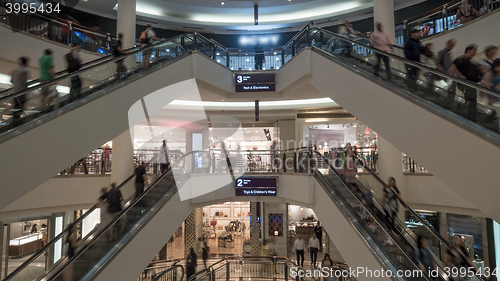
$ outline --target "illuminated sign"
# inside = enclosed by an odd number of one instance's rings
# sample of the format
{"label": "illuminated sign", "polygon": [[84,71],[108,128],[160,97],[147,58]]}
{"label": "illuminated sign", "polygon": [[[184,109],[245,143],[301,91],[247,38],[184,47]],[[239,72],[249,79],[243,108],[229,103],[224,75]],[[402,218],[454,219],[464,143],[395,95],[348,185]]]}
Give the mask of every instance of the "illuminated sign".
{"label": "illuminated sign", "polygon": [[236,86],[235,88],[236,92],[258,92],[275,91],[275,87],[276,79],[274,72],[273,74],[239,74],[235,75],[235,82]]}
{"label": "illuminated sign", "polygon": [[241,177],[236,180],[236,196],[277,196],[277,177]]}

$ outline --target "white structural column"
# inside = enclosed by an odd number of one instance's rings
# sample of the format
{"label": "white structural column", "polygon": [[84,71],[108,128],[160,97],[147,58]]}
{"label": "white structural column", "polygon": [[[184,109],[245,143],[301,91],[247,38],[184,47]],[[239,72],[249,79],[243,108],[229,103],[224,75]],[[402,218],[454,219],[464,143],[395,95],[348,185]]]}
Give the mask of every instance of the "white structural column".
{"label": "white structural column", "polygon": [[117,33],[123,33],[124,37],[122,44],[125,49],[133,47],[135,42],[136,22],[136,0],[118,0],[117,19]]}
{"label": "white structural column", "polygon": [[[388,177],[394,177],[396,181],[396,184],[401,193],[402,197],[406,200],[406,184],[402,168],[402,152],[386,140],[379,135],[378,136],[378,155],[379,175],[382,180],[388,184]],[[404,212],[400,211],[403,209],[400,205],[398,216],[404,221]],[[381,198],[382,194],[377,194]]]}
{"label": "white structural column", "polygon": [[[131,138],[131,131],[133,127],[112,140],[112,169],[111,182],[115,182],[119,184],[125,180],[129,176],[133,173],[133,141]],[[122,48],[125,49],[133,47],[135,42],[136,20],[136,0],[118,0],[117,19],[117,34],[121,32],[124,36],[122,43]],[[134,63],[135,59],[131,62],[126,60],[125,65],[132,63]]]}
{"label": "white structural column", "polygon": [[112,140],[112,167],[111,182],[116,182],[117,186],[130,176],[133,172],[133,155],[134,157],[133,145],[130,131],[134,131],[132,127],[131,129],[126,131]]}
{"label": "white structural column", "polygon": [[[394,0],[373,0],[374,6],[373,8],[374,12],[374,23],[378,22],[382,23],[384,31],[388,34],[390,39],[393,44],[395,43],[395,31],[394,8]],[[375,30],[375,25],[374,28]]]}

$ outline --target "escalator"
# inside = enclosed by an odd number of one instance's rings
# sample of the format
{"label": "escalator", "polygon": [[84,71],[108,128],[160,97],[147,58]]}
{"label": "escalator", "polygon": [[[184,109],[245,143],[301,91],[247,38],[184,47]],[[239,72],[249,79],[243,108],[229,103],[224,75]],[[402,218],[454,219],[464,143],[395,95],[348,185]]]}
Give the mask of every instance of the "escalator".
{"label": "escalator", "polygon": [[[423,167],[489,217],[496,220],[500,219],[500,210],[495,207],[500,190],[487,187],[495,185],[499,179],[496,167],[500,152],[499,116],[500,104],[494,100],[500,100],[500,93],[482,86],[405,59],[400,56],[380,51],[358,41],[347,39],[334,33],[318,28],[311,31],[310,39],[315,41],[311,50],[311,84],[336,102],[367,125],[400,151],[410,156]],[[390,57],[391,79],[387,79],[385,71],[381,68],[379,76],[375,75],[376,54]],[[407,67],[416,68],[417,75],[415,79],[407,75]],[[427,74],[434,76],[435,83],[428,83]],[[401,50],[395,50],[396,54],[401,54]]]}
{"label": "escalator", "polygon": [[[134,256],[142,257],[142,262],[146,262],[142,268],[146,267],[152,257],[146,251],[150,247],[146,241],[159,237],[160,244],[168,239],[168,230],[174,232],[191,211],[188,201],[180,203],[177,193],[193,172],[206,167],[194,167],[195,155],[205,154],[209,152],[187,153],[162,174],[155,175],[139,198],[135,199],[133,191],[126,192],[123,190],[133,182],[134,174],[121,184],[118,187],[128,199],[124,201],[123,210],[114,218],[110,219],[108,224],[99,226],[94,229],[86,236],[82,237],[80,246],[76,249],[73,257],[69,258],[65,255],[67,248],[66,240],[69,232],[69,227],[59,234],[3,280],[90,280],[114,259],[125,259],[119,266],[124,266],[132,257],[126,253],[130,248],[134,248]],[[95,212],[100,212],[96,205],[73,223],[79,227],[88,216]],[[167,233],[159,231],[155,219],[161,221],[165,225],[164,211],[170,214],[170,220],[166,223]],[[146,231],[149,239],[141,239],[142,231]],[[139,244],[124,248],[134,241]],[[45,264],[45,268],[35,266],[40,263]],[[154,245],[152,249],[157,250],[159,245]],[[175,212],[176,216],[172,217],[171,213]],[[138,246],[142,251],[137,252]],[[228,179],[230,183],[230,177],[227,172]],[[209,165],[209,160],[204,165]],[[152,231],[147,227],[153,227]]]}
{"label": "escalator", "polygon": [[[176,99],[187,91],[197,91],[197,85],[193,78],[191,54],[194,47],[192,34],[182,34],[145,48],[133,48],[124,56],[117,58],[109,56],[84,65],[81,69],[70,74],[64,71],[56,75],[55,79],[42,83],[35,81],[29,85],[28,89],[15,93],[8,90],[0,93],[0,105],[14,105],[18,98],[26,96],[33,100],[38,96],[42,86],[51,89],[56,85],[69,85],[70,78],[78,75],[82,81],[81,94],[71,102],[68,95],[58,97],[53,100],[50,108],[43,112],[39,106],[24,109],[20,119],[12,119],[14,109],[4,109],[4,118],[0,124],[0,153],[9,161],[1,161],[0,166],[3,172],[2,186],[17,186],[0,198],[0,208],[7,205],[41,184],[97,147],[121,134],[129,129],[128,113],[132,105],[145,96],[160,89],[165,91],[165,105]],[[152,52],[152,62],[147,70],[143,70],[141,65],[142,53],[148,49]],[[117,60],[123,60],[127,70],[121,73],[116,73],[116,64]],[[197,49],[202,53],[204,46],[198,38]],[[30,177],[24,176],[28,172]]]}
{"label": "escalator", "polygon": [[[423,236],[428,242],[436,270],[430,280],[447,280],[444,262],[448,249],[452,247],[436,230],[421,218],[411,207],[401,204],[413,228],[408,228],[405,223],[396,218],[395,223],[396,232],[391,231],[386,223],[383,205],[376,197],[374,193],[380,192],[388,186],[369,169],[365,167],[366,172],[362,178],[359,174],[356,182],[352,185],[347,184],[332,162],[316,152],[318,159],[324,159],[328,174],[321,174],[318,169],[313,172],[315,177],[335,204],[344,210],[353,223],[360,233],[366,239],[367,243],[379,256],[388,269],[394,268],[396,272],[400,270],[409,271],[418,270],[418,265],[415,259],[415,252],[418,248],[418,238],[417,234]],[[367,187],[372,191],[367,194],[373,194],[373,205],[366,204]],[[406,280],[426,280],[427,277],[421,278],[414,277]],[[478,275],[477,279],[484,280],[484,276]]]}

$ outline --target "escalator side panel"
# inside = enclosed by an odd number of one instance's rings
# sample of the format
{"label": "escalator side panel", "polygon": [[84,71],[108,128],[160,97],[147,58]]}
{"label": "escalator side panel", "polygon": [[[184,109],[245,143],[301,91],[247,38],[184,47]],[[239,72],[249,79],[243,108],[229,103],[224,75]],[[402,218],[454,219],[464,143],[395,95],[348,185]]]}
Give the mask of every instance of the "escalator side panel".
{"label": "escalator side panel", "polygon": [[[416,101],[397,94],[396,90],[380,81],[353,74],[357,71],[349,69],[317,51],[313,51],[312,60],[312,85],[336,102],[381,135],[397,148],[409,155],[428,170],[435,176],[488,216],[494,219],[500,219],[500,209],[496,208],[496,200],[500,195],[500,189],[491,189],[500,179],[500,174],[496,171],[497,161],[500,157],[500,149],[491,143],[431,112]],[[484,192],[479,191],[482,187]]]}
{"label": "escalator side panel", "polygon": [[[313,208],[315,213],[318,217],[330,238],[346,262],[351,268],[362,267],[372,270],[380,271],[384,266],[379,259],[369,248],[366,241],[353,226],[345,216],[337,204],[333,203],[328,194],[318,181],[315,181],[315,204]],[[356,280],[374,280],[364,275],[359,275]],[[394,280],[394,279],[386,277],[380,279],[381,280]]]}
{"label": "escalator side panel", "polygon": [[134,281],[148,265],[153,258],[188,216],[193,209],[189,201],[180,201],[178,194],[175,194],[152,218],[148,223],[144,224],[136,235],[128,241],[126,246],[118,253],[112,259],[93,280],[95,281],[114,280]]}

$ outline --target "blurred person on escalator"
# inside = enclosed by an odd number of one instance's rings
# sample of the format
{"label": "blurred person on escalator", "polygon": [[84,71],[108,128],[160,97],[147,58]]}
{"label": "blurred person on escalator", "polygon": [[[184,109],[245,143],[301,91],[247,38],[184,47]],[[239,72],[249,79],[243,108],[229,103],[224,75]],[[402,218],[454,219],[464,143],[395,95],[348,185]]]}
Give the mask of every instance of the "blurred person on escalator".
{"label": "blurred person on escalator", "polygon": [[350,186],[354,185],[356,182],[356,162],[354,153],[352,147],[350,143],[348,143],[346,147],[346,150],[344,154],[344,172],[345,182]]}
{"label": "blurred person on escalator", "polygon": [[[376,22],[376,29],[370,36],[370,45],[373,47],[385,52],[390,52],[393,48],[388,34],[383,31],[381,22]],[[391,69],[389,61],[389,57],[385,55],[380,53],[376,53],[377,63],[375,67],[375,75],[378,76],[381,66],[381,61],[383,61],[385,65],[385,69],[387,77],[387,80],[391,80]]]}
{"label": "blurred person on escalator", "polygon": [[[71,73],[80,70],[82,61],[80,55],[80,42],[75,42],[71,50],[65,57],[67,64],[67,69],[68,73]],[[77,75],[75,75],[70,78],[70,86],[69,103],[70,103],[78,99],[80,96],[82,84],[80,77]]]}
{"label": "blurred person on escalator", "polygon": [[[500,92],[500,59],[495,59],[492,64],[491,70],[487,72],[483,79],[482,84],[486,87]],[[500,101],[500,98],[495,96],[491,96],[489,97],[490,101],[490,104]]]}
{"label": "blurred person on escalator", "polygon": [[399,206],[398,198],[406,207],[406,203],[402,197],[400,192],[396,185],[396,181],[394,177],[390,177],[388,185],[384,189],[382,199],[382,205],[384,209],[386,217],[386,224],[389,229],[396,233],[396,229],[394,224],[395,216],[398,212]]}
{"label": "blurred person on escalator", "polygon": [[[40,73],[40,83],[42,84],[54,78],[54,67],[52,55],[53,51],[50,49],[46,49],[43,56],[39,59]],[[51,92],[52,86],[47,86],[41,87],[41,110],[44,111],[50,110],[49,109],[52,98]]]}
{"label": "blurred person on escalator", "polygon": [[425,237],[421,235],[419,235],[417,239],[417,243],[418,247],[415,250],[414,256],[419,268],[423,272],[426,277],[432,278],[431,275],[431,271],[435,269],[436,266],[433,260],[432,254],[429,248],[428,242],[427,241]]}
{"label": "blurred person on escalator", "polygon": [[[467,276],[468,274],[468,269],[473,268],[474,272],[478,272],[478,270],[473,264],[469,257],[468,252],[464,246],[462,238],[458,235],[456,233],[453,237],[454,246],[448,249],[445,259],[445,268],[451,268],[450,272],[455,272],[456,267],[458,273],[465,272],[461,269],[464,268],[465,270]],[[463,274],[458,274],[458,276],[454,276],[454,273],[449,277],[451,281],[463,281],[467,280],[461,275]]]}
{"label": "blurred person on escalator", "polygon": [[[113,42],[112,47],[112,52],[114,57],[117,58],[126,54],[125,49],[124,51],[122,45],[123,37],[123,33],[119,33],[117,38],[118,39]],[[115,79],[120,79],[122,74],[126,72],[126,68],[123,63],[124,58],[116,61],[116,65],[117,67],[116,72]]]}
{"label": "blurred person on escalator", "polygon": [[[423,48],[420,41],[420,29],[417,27],[413,27],[411,34],[411,38],[408,39],[404,45],[404,50],[405,58],[411,61],[416,62],[420,62],[421,56],[423,52]],[[416,81],[418,77],[419,68],[408,64],[406,66],[407,70],[407,74],[406,81],[407,85],[410,90],[416,90]]]}
{"label": "blurred person on escalator", "polygon": [[[108,214],[107,218],[109,223],[110,222],[119,215],[122,210],[121,202],[123,201],[123,197],[121,191],[117,189],[116,183],[112,183],[110,189],[99,197],[98,202],[99,205],[104,205],[103,201],[106,200],[108,208]],[[114,231],[112,226],[108,231],[107,236],[109,242],[114,241]],[[120,226],[120,232],[124,232],[123,231],[125,227],[125,222],[124,217],[115,223]]]}
{"label": "blurred person on escalator", "polygon": [[[353,27],[352,23],[346,20],[343,24],[339,26],[339,30],[338,33],[342,36],[348,39],[350,39],[351,35],[358,34],[360,34],[360,32],[354,30]],[[348,58],[352,57],[351,56],[352,47],[352,43],[349,42],[342,39],[340,45],[342,49],[342,55]]]}
{"label": "blurred person on escalator", "polygon": [[135,174],[135,191],[136,189],[135,196],[135,200],[137,200],[144,191],[145,183],[147,180],[146,169],[147,163],[143,162],[142,161],[141,165],[136,168],[134,172]]}
{"label": "blurred person on escalator", "polygon": [[[10,93],[15,93],[27,89],[28,85],[29,74],[28,65],[28,59],[25,57],[20,57],[19,60],[19,66],[14,69],[11,73],[11,82],[13,85]],[[13,114],[13,121],[16,121],[20,119],[23,112],[24,106],[27,100],[27,95],[25,94],[15,98],[15,107],[16,111]]]}
{"label": "blurred person on escalator", "polygon": [[[449,70],[453,63],[453,56],[451,52],[456,45],[456,39],[449,39],[446,44],[445,48],[439,51],[437,54],[436,63],[438,64],[436,65],[437,69],[445,73],[449,74]],[[456,87],[456,83],[452,80],[444,79],[446,80],[444,86],[447,90],[447,96],[444,107],[448,109],[452,109],[452,107],[455,95]]]}
{"label": "blurred person on escalator", "polygon": [[[450,68],[450,74],[454,75],[467,80],[471,82],[477,83],[481,81],[483,74],[483,70],[482,66],[476,64],[471,60],[476,54],[478,48],[476,44],[471,44],[466,47],[465,54],[460,57],[456,58],[453,62]],[[476,89],[460,83],[458,83],[457,88],[464,93],[465,100],[468,102],[468,118],[476,123],[477,113],[477,93]],[[454,94],[453,97],[454,100]]]}
{"label": "blurred person on escalator", "polygon": [[[433,47],[433,43],[428,43],[424,46],[421,60],[423,64],[430,68],[436,68],[436,57],[433,51],[432,52]],[[428,90],[431,94],[432,93],[434,88],[434,83],[435,77],[433,73],[429,72],[428,71],[425,75],[427,79],[428,85]]]}
{"label": "blurred person on escalator", "polygon": [[480,13],[470,5],[468,0],[462,0],[462,2],[458,8],[455,21],[454,20],[454,25],[457,25],[458,23],[463,24],[467,23],[473,19],[473,15],[477,16],[481,16],[482,14]]}
{"label": "blurred person on escalator", "polygon": [[143,51],[143,69],[145,70],[149,68],[151,53],[152,55],[152,48],[148,47],[150,47],[154,41],[161,41],[165,40],[163,39],[158,38],[153,30],[152,26],[148,24],[147,26],[146,24],[146,29],[142,32],[139,39],[143,47],[144,48],[148,48],[150,49],[148,49]]}
{"label": "blurred person on escalator", "polygon": [[498,47],[492,45],[485,47],[485,56],[487,57],[479,61],[479,64],[483,66],[485,73],[491,70],[492,65],[495,58],[498,52]]}

